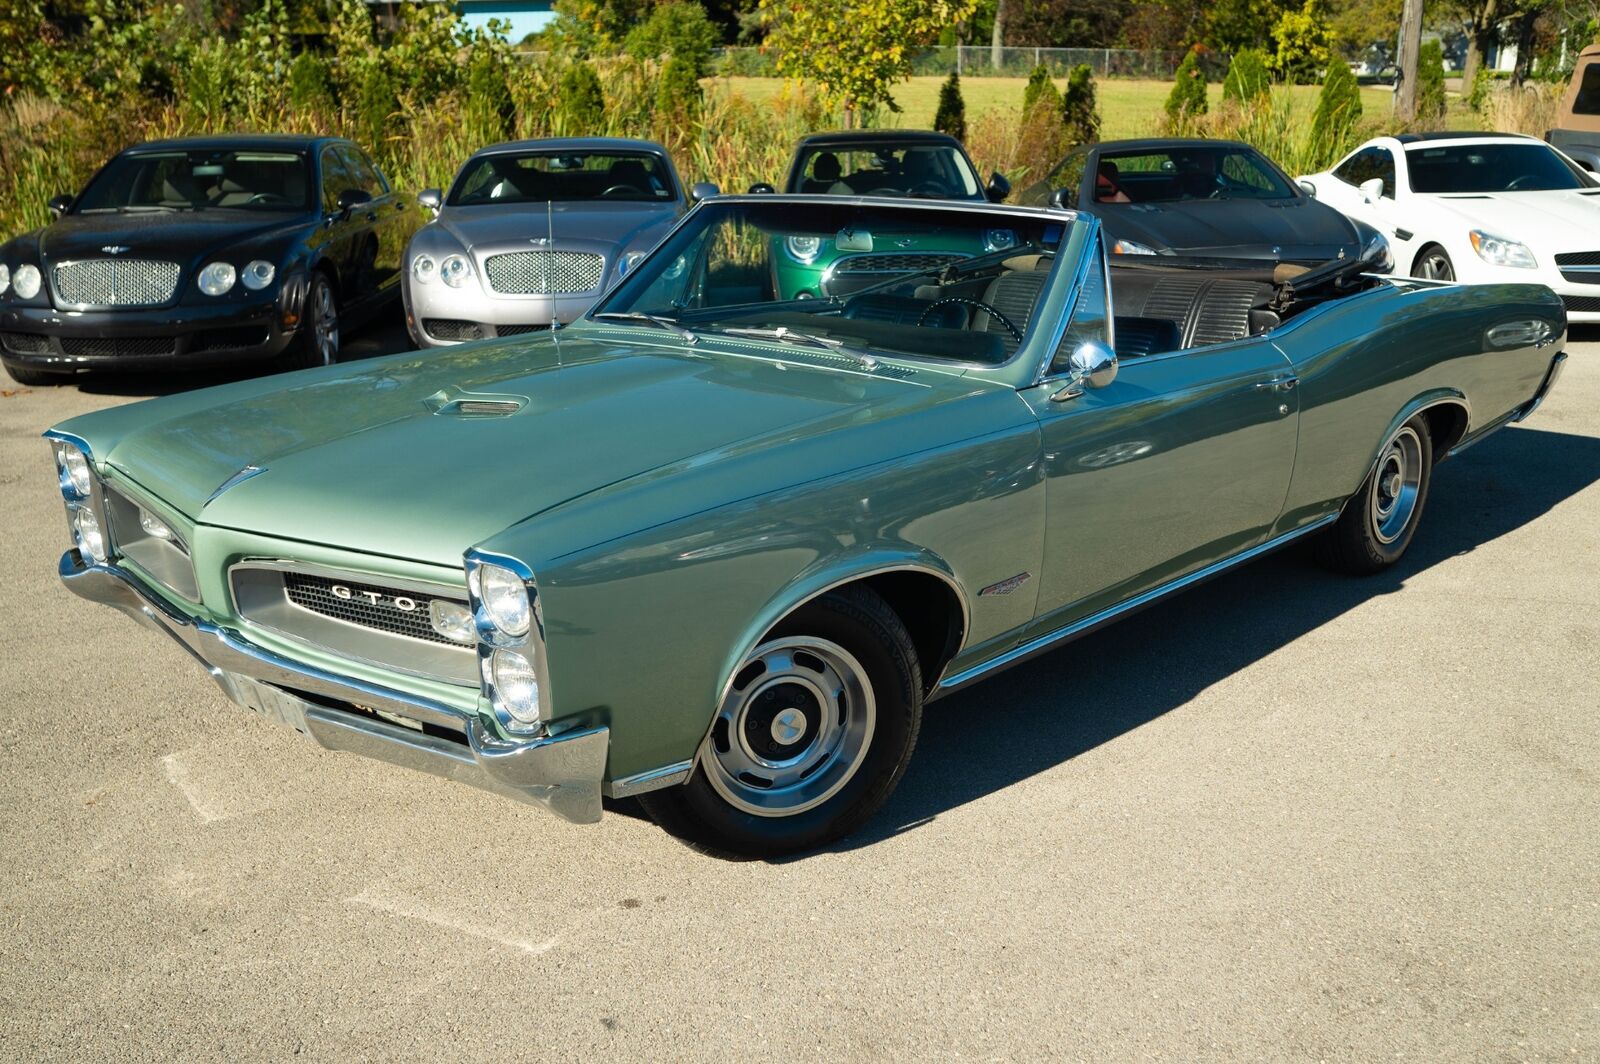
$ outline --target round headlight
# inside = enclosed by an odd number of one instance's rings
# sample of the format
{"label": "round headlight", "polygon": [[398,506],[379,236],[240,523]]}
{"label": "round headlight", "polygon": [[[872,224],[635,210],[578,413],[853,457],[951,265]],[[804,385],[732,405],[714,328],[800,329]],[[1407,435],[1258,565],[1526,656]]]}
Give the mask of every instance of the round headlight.
{"label": "round headlight", "polygon": [[480,595],[487,615],[496,628],[513,638],[528,634],[531,620],[531,608],[527,590],[522,580],[511,570],[495,565],[483,565],[478,570]]}
{"label": "round headlight", "polygon": [[445,258],[439,266],[439,274],[444,283],[454,288],[459,288],[471,278],[473,272],[471,264],[463,255],[452,255]]}
{"label": "round headlight", "polygon": [[491,669],[496,704],[512,719],[512,725],[533,725],[539,721],[539,682],[537,674],[526,656],[516,651],[500,649],[492,654]]}
{"label": "round headlight", "polygon": [[5,265],[0,263],[0,294],[4,294],[10,288],[10,269]]}
{"label": "round headlight", "polygon": [[237,275],[234,265],[226,262],[213,262],[203,267],[198,276],[198,286],[203,293],[212,296],[220,296],[231,290],[235,283]]}
{"label": "round headlight", "polygon": [[1012,230],[998,228],[986,230],[985,235],[985,249],[992,252],[1014,247],[1017,242],[1016,235]]}
{"label": "round headlight", "polygon": [[619,277],[625,276],[645,257],[646,253],[641,251],[635,251],[623,255],[619,261],[618,272]]}
{"label": "round headlight", "polygon": [[821,238],[817,236],[796,235],[786,238],[785,247],[790,256],[800,262],[808,264],[815,260],[821,249]]}
{"label": "round headlight", "polygon": [[106,545],[97,518],[91,509],[84,507],[76,510],[73,520],[80,548],[87,553],[96,563],[104,563],[107,559]]}
{"label": "round headlight", "polygon": [[412,273],[415,280],[420,283],[425,284],[431,283],[437,278],[439,270],[438,264],[434,258],[425,254],[419,254],[412,260]]}
{"label": "round headlight", "polygon": [[275,266],[271,262],[264,260],[253,260],[242,271],[241,280],[244,287],[252,291],[259,291],[271,284],[275,276]]}
{"label": "round headlight", "polygon": [[87,459],[81,450],[70,444],[63,444],[61,450],[61,461],[64,481],[78,497],[87,498],[91,492],[91,473]]}
{"label": "round headlight", "polygon": [[39,293],[42,282],[41,274],[37,267],[31,264],[25,264],[17,268],[12,278],[12,283],[17,295],[23,298],[32,298]]}

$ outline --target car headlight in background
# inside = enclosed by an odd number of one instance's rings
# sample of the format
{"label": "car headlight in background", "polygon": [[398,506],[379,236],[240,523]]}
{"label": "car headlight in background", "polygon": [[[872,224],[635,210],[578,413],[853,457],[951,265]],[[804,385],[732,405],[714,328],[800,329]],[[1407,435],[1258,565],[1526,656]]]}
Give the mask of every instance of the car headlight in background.
{"label": "car headlight in background", "polygon": [[618,266],[618,277],[625,277],[638,263],[644,259],[647,253],[640,251],[625,253],[620,259]]}
{"label": "car headlight in background", "polygon": [[42,283],[42,277],[37,267],[31,264],[24,264],[17,269],[11,278],[11,282],[16,294],[23,298],[32,298],[39,293]]}
{"label": "car headlight in background", "polygon": [[1017,241],[1015,233],[1009,229],[990,229],[985,231],[985,249],[990,252],[999,251],[1016,246]]}
{"label": "car headlight in background", "polygon": [[1127,255],[1154,255],[1158,254],[1157,250],[1138,242],[1125,239],[1117,239],[1112,243],[1111,250],[1112,254]]}
{"label": "car headlight in background", "polygon": [[4,294],[10,288],[11,279],[9,267],[0,263],[0,294]]}
{"label": "car headlight in background", "polygon": [[439,275],[446,285],[455,288],[459,288],[473,276],[473,269],[471,263],[463,256],[456,253],[445,258],[439,265]]}
{"label": "car headlight in background", "polygon": [[203,267],[198,276],[197,285],[203,293],[210,296],[221,296],[232,289],[237,279],[237,271],[231,263],[223,262],[212,262]]}
{"label": "car headlight in background", "polygon": [[431,256],[424,254],[419,254],[412,261],[411,270],[413,278],[419,283],[430,284],[438,277],[439,269],[437,261]]}
{"label": "car headlight in background", "polygon": [[1516,268],[1535,268],[1537,264],[1532,252],[1525,244],[1490,234],[1480,230],[1471,230],[1469,236],[1472,246],[1480,258],[1493,265]]}
{"label": "car headlight in background", "polygon": [[822,241],[820,236],[794,235],[786,238],[784,244],[786,251],[793,259],[804,264],[811,264],[820,253]]}
{"label": "car headlight in background", "polygon": [[244,267],[241,276],[241,280],[245,288],[252,291],[259,291],[271,284],[275,277],[276,270],[274,264],[265,260],[253,260]]}
{"label": "car headlight in background", "polygon": [[480,596],[487,616],[497,629],[509,636],[519,638],[528,634],[531,621],[531,605],[524,583],[514,572],[501,566],[485,564],[477,569]]}

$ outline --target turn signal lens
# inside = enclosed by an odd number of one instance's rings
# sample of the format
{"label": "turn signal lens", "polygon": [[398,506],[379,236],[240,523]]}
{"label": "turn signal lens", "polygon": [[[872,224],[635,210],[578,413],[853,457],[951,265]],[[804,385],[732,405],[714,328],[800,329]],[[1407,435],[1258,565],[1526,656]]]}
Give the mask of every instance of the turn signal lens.
{"label": "turn signal lens", "polygon": [[140,509],[140,524],[142,529],[153,538],[169,541],[173,539],[173,533],[169,526],[148,511]]}
{"label": "turn signal lens", "polygon": [[212,262],[201,270],[198,277],[198,286],[203,293],[210,296],[220,296],[231,290],[238,277],[234,266],[226,262]]}
{"label": "turn signal lens", "polygon": [[491,668],[496,702],[511,719],[512,726],[519,725],[528,726],[537,724],[539,719],[539,689],[538,678],[531,664],[523,654],[515,651],[500,649],[493,652]]}
{"label": "turn signal lens", "polygon": [[477,571],[480,595],[485,610],[491,622],[502,632],[511,637],[522,637],[529,632],[531,620],[531,607],[526,587],[518,575],[506,568],[494,565],[483,565]]}
{"label": "turn signal lens", "polygon": [[87,459],[81,450],[70,444],[63,444],[60,451],[64,483],[80,498],[88,498],[91,491],[91,475]]}

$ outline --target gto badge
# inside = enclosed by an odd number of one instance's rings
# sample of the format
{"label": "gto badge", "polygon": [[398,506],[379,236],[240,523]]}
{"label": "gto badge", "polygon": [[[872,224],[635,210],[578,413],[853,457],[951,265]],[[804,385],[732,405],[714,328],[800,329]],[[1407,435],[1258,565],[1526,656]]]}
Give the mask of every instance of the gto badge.
{"label": "gto badge", "polygon": [[[378,592],[368,590],[356,591],[347,586],[334,584],[330,586],[330,591],[333,596],[344,600],[350,600],[357,595],[367,598],[372,605],[380,605],[386,596]],[[393,596],[390,601],[395,608],[405,612],[412,612],[418,609],[418,603],[414,599],[404,596]]]}
{"label": "gto badge", "polygon": [[980,597],[986,597],[1011,594],[1028,581],[1031,577],[1031,573],[1026,571],[981,589],[978,593]]}
{"label": "gto badge", "polygon": [[128,246],[118,245],[102,246],[100,250],[106,254],[115,255],[122,254],[132,249]]}

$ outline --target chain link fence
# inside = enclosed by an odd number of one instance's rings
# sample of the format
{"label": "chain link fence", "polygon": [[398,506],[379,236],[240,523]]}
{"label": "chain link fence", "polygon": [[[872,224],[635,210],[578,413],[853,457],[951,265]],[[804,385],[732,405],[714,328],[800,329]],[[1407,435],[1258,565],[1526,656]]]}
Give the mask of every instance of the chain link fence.
{"label": "chain link fence", "polygon": [[[917,76],[945,76],[953,72],[965,77],[1025,77],[1036,67],[1042,65],[1055,77],[1065,77],[1075,65],[1088,65],[1096,78],[1171,79],[1186,53],[1181,50],[1143,50],[1104,48],[1037,48],[1023,47],[954,46],[925,48],[912,56],[912,73]],[[755,47],[728,47],[717,50],[713,60],[713,73],[725,76],[774,76],[778,73],[770,55]],[[1228,55],[1203,51],[1199,59],[1208,79],[1217,80],[1227,73]]]}

